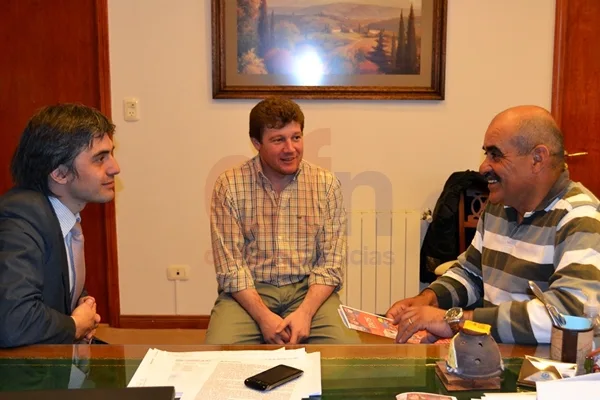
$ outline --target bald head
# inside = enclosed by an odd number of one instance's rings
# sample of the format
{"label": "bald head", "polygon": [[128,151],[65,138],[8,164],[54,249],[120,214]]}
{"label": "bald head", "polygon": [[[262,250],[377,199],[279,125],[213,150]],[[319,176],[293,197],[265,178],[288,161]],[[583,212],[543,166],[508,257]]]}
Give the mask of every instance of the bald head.
{"label": "bald head", "polygon": [[547,147],[552,158],[552,166],[562,170],[564,165],[564,146],[563,135],[552,116],[546,109],[537,106],[525,105],[510,108],[502,112],[495,117],[492,122],[510,124],[511,129],[514,134],[511,139],[512,144],[518,149],[520,155],[525,155],[532,151],[536,146],[543,145]]}

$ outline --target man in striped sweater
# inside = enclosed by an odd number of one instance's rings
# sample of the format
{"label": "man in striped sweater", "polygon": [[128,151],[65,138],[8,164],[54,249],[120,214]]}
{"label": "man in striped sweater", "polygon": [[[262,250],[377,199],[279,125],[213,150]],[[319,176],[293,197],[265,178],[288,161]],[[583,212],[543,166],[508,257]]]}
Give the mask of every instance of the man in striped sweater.
{"label": "man in striped sweater", "polygon": [[544,109],[532,106],[519,106],[504,111],[493,119],[485,135],[483,147],[485,158],[479,170],[487,179],[490,192],[488,204],[479,222],[476,234],[470,246],[450,269],[417,296],[396,302],[386,314],[398,324],[399,331],[396,341],[403,344],[415,331],[426,329],[429,333],[427,341],[442,337],[451,337],[461,320],[467,319],[491,325],[494,338],[499,342],[527,344],[550,343],[551,321],[542,303],[535,298],[528,287],[528,280],[535,281],[543,290],[547,299],[564,314],[581,315],[587,295],[599,297],[600,291],[600,216],[598,199],[581,184],[571,181],[564,160],[563,136],[551,115]]}

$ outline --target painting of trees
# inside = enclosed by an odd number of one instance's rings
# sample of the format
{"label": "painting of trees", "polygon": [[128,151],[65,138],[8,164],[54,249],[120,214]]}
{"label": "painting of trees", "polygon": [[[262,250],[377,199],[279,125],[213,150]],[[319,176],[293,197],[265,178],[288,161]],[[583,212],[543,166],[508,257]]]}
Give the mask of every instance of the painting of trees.
{"label": "painting of trees", "polygon": [[262,59],[257,56],[253,48],[245,53],[238,60],[238,69],[240,73],[245,74],[267,74],[267,70],[264,63]]}
{"label": "painting of trees", "polygon": [[417,46],[416,42],[415,21],[413,6],[411,5],[407,26],[405,61],[406,59],[405,71],[404,69],[403,73],[408,74],[418,74],[420,68],[417,57]]}
{"label": "painting of trees", "polygon": [[408,75],[420,73],[420,36],[421,0],[382,0],[377,4],[356,0],[352,3],[341,0],[320,1],[312,0],[297,1],[287,0],[237,0],[237,44],[238,72],[245,74],[282,74],[291,73],[295,57],[302,56],[298,53],[308,48],[321,55],[323,64],[328,74],[401,74]]}
{"label": "painting of trees", "polygon": [[398,37],[393,68],[394,72],[398,74],[420,74],[420,66],[417,51],[417,42],[414,11],[411,4],[406,30],[405,28],[403,12],[401,10],[398,31]]}
{"label": "painting of trees", "polygon": [[239,59],[241,57],[246,53],[251,50],[256,48],[258,43],[257,30],[255,22],[258,15],[260,0],[237,0],[237,55]]}
{"label": "painting of trees", "polygon": [[207,0],[211,3],[212,27],[212,98],[262,98],[268,93],[276,93],[296,98],[324,99],[400,99],[439,100],[445,97],[446,28],[448,0]]}
{"label": "painting of trees", "polygon": [[398,35],[396,53],[395,65],[395,69],[398,73],[402,73],[406,70],[405,65],[406,41],[406,34],[405,30],[403,13],[401,10],[400,17]]}
{"label": "painting of trees", "polygon": [[378,35],[376,43],[372,50],[367,57],[367,59],[377,65],[381,73],[387,73],[389,69],[390,63],[390,57],[387,53],[385,49],[386,41],[384,34],[384,30],[381,30]]}
{"label": "painting of trees", "polygon": [[269,27],[269,42],[272,46],[275,42],[275,18],[274,11],[272,11],[271,14],[270,22]]}
{"label": "painting of trees", "polygon": [[270,48],[270,25],[268,20],[267,7],[267,0],[261,0],[259,8],[257,28],[258,34],[258,55],[264,58],[265,55]]}
{"label": "painting of trees", "polygon": [[300,36],[300,31],[296,25],[287,21],[283,21],[276,25],[275,31],[276,43],[277,47],[284,48],[292,50]]}

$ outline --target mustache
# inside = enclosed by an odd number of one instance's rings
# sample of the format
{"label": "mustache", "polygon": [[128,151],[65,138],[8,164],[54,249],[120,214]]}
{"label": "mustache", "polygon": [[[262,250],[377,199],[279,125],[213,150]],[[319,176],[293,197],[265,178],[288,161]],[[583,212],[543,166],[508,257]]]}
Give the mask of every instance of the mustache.
{"label": "mustache", "polygon": [[500,181],[500,179],[495,173],[491,172],[486,172],[488,173],[483,174],[483,177],[487,180],[495,180]]}

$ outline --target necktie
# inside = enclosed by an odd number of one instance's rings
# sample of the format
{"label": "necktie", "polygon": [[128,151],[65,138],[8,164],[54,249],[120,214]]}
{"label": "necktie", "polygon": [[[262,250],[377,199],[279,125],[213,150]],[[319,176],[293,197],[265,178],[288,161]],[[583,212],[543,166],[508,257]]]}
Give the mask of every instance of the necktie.
{"label": "necktie", "polygon": [[71,248],[73,257],[72,261],[73,265],[74,278],[75,282],[72,297],[72,309],[76,308],[78,300],[81,295],[85,281],[85,269],[84,246],[84,238],[82,232],[81,224],[77,221],[71,231]]}

